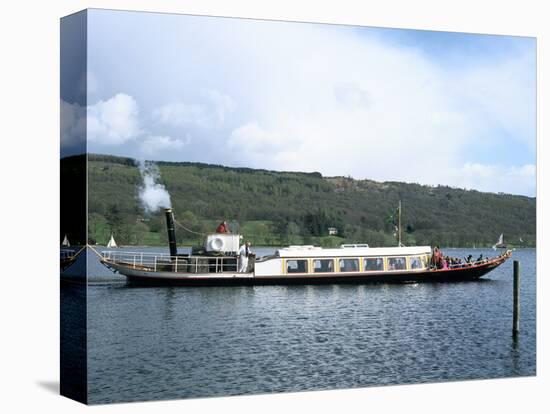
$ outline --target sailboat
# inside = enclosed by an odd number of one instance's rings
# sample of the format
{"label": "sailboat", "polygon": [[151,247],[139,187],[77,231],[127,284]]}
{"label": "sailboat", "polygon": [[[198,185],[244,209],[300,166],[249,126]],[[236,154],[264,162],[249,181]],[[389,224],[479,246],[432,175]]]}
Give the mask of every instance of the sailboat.
{"label": "sailboat", "polygon": [[63,247],[70,247],[70,243],[68,239],[67,234],[65,234],[62,244]]}
{"label": "sailboat", "polygon": [[107,245],[108,248],[116,248],[117,246],[117,245],[113,236],[113,234],[111,234],[111,237]]}
{"label": "sailboat", "polygon": [[493,250],[496,250],[498,248],[504,248],[504,250],[507,246],[503,243],[503,234],[500,234],[499,238],[497,242],[493,247]]}

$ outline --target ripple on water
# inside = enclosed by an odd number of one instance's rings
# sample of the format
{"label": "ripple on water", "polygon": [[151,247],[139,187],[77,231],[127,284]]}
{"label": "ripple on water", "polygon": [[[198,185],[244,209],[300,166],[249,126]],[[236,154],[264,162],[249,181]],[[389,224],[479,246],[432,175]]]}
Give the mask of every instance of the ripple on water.
{"label": "ripple on water", "polygon": [[278,286],[218,288],[188,288],[184,287],[136,288],[125,285],[103,285],[88,287],[89,389],[91,403],[243,394],[466,379],[534,375],[536,363],[535,332],[535,255],[533,250],[516,251],[514,256],[522,261],[522,312],[520,341],[514,345],[511,340],[511,261],[490,274],[490,282],[479,283],[336,286]]}

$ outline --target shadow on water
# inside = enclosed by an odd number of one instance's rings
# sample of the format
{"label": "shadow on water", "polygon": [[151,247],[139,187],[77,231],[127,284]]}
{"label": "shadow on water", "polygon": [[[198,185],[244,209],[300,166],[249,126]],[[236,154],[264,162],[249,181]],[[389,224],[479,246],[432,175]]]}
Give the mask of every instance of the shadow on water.
{"label": "shadow on water", "polygon": [[307,287],[332,287],[337,286],[341,287],[368,286],[380,287],[381,286],[405,286],[421,284],[428,286],[454,285],[471,284],[482,284],[501,283],[501,281],[491,279],[482,278],[473,280],[441,281],[419,281],[371,282],[352,282],[330,283],[303,283],[289,284],[279,283],[267,284],[245,285],[196,285],[174,284],[158,282],[139,282],[131,281],[112,283],[95,283],[94,286],[111,286],[114,288],[125,289],[129,288],[134,289],[160,288],[171,289],[218,289],[222,288],[230,290],[235,288],[248,289],[252,289],[266,287],[302,288]]}

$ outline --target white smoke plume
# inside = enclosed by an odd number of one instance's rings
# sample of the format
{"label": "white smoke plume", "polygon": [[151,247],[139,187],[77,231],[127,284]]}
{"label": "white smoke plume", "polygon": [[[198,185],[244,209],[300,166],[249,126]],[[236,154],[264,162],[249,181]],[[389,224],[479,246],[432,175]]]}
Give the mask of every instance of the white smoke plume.
{"label": "white smoke plume", "polygon": [[160,172],[157,165],[151,161],[138,160],[137,162],[143,182],[139,189],[139,198],[144,209],[148,213],[156,212],[161,208],[171,208],[171,201],[170,196],[164,185],[158,183],[160,176]]}

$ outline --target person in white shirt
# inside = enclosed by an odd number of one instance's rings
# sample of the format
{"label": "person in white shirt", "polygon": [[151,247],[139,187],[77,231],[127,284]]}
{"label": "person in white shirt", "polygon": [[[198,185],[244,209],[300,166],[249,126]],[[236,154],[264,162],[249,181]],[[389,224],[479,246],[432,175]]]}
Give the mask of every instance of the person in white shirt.
{"label": "person in white shirt", "polygon": [[250,251],[250,242],[246,242],[240,247],[239,252],[239,262],[240,264],[239,269],[239,273],[243,273],[247,271],[248,265],[248,258],[251,252]]}

